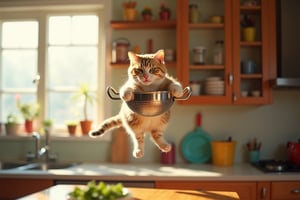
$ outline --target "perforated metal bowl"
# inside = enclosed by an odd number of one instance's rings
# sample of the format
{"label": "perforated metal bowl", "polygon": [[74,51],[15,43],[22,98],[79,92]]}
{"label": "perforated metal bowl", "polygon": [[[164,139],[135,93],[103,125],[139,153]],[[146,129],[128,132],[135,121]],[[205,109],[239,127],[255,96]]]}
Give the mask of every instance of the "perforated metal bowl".
{"label": "perforated metal bowl", "polygon": [[[179,97],[173,97],[169,91],[165,91],[145,92],[138,92],[134,93],[134,100],[126,102],[129,108],[134,112],[140,115],[149,117],[152,116],[157,116],[162,114],[171,108],[175,100],[186,100],[190,97],[192,92],[191,91],[190,87],[185,87],[183,96]],[[119,94],[114,88],[110,87],[107,88],[107,93],[110,98],[114,100],[120,100]]]}

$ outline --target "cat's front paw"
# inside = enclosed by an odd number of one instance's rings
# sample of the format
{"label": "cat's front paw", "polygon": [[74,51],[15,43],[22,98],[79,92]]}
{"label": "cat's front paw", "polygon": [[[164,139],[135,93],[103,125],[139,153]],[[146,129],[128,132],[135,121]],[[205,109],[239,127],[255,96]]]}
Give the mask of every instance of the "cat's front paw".
{"label": "cat's front paw", "polygon": [[123,91],[120,91],[120,95],[122,100],[126,101],[130,101],[134,99],[134,97],[133,90],[129,88]]}
{"label": "cat's front paw", "polygon": [[174,84],[175,85],[171,85],[169,89],[172,95],[172,96],[177,97],[181,97],[183,94],[183,89],[180,85]]}
{"label": "cat's front paw", "polygon": [[133,152],[133,156],[136,158],[142,158],[144,155],[144,151],[140,149],[134,149]]}

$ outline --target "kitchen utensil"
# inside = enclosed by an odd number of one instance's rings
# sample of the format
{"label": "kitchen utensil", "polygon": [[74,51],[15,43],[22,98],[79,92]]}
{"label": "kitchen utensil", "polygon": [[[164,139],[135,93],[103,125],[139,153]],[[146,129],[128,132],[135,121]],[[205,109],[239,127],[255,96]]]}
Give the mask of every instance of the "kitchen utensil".
{"label": "kitchen utensil", "polygon": [[196,129],[193,131],[188,133],[184,138],[182,144],[182,151],[184,158],[188,161],[192,163],[203,163],[211,159],[211,148],[210,144],[211,138],[201,127],[202,123],[202,117],[200,113],[199,112],[196,116]]}
{"label": "kitchen utensil", "polygon": [[299,138],[298,142],[289,142],[287,143],[288,157],[289,162],[291,162],[291,163],[296,165],[300,165],[300,140]]}
{"label": "kitchen utensil", "polygon": [[[175,97],[171,95],[172,94],[168,91],[143,92],[138,92],[134,93],[134,100],[133,100],[126,102],[129,108],[134,112],[143,116],[149,117],[152,116],[156,116],[161,114],[167,111],[173,104],[175,99],[176,100],[186,100],[190,97],[192,92],[189,86],[183,89],[185,90],[184,91],[183,96],[179,97]],[[114,88],[110,87],[107,88],[107,93],[109,97],[113,100],[120,100],[119,94]],[[115,97],[110,93],[114,93]]]}

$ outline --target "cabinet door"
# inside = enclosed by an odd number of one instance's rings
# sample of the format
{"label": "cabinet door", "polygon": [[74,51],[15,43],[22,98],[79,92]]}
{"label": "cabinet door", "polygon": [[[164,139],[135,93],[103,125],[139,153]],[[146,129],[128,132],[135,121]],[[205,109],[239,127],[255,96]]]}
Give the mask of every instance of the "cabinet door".
{"label": "cabinet door", "polygon": [[53,182],[52,180],[42,179],[16,179],[2,178],[0,181],[0,186],[1,190],[0,195],[0,199],[14,199],[19,198],[21,197],[47,188],[53,186]]}
{"label": "cabinet door", "polygon": [[300,199],[300,182],[298,181],[289,181],[287,182],[272,182],[272,195],[271,193],[272,200],[289,200]]}
{"label": "cabinet door", "polygon": [[[264,104],[271,103],[272,95],[271,82],[270,80],[273,72],[276,68],[276,59],[274,55],[276,54],[276,40],[274,35],[276,35],[275,22],[275,1],[271,0],[257,1],[257,4],[252,5],[247,4],[247,1],[234,0],[233,7],[233,77],[234,81],[233,96],[233,104]],[[249,31],[254,32],[254,38],[249,38]]]}
{"label": "cabinet door", "polygon": [[[231,68],[232,64],[231,54],[232,50],[232,35],[231,0],[205,0],[201,1],[197,0],[183,0],[178,3],[178,27],[177,31],[178,39],[177,41],[179,54],[178,57],[178,76],[184,85],[190,84],[192,82],[197,82],[200,86],[200,94],[193,95],[188,101],[180,102],[186,104],[198,104],[202,103],[207,104],[227,104],[231,103],[232,83],[231,79],[232,72]],[[214,62],[214,50],[216,41],[221,41],[223,41],[223,59],[219,62]],[[194,20],[192,15],[192,7],[195,9],[199,16],[197,20]],[[212,16],[218,16],[221,21],[214,21]],[[198,49],[201,47],[199,53],[194,49]],[[201,53],[201,48],[205,50]],[[221,80],[215,80],[216,77]]]}
{"label": "cabinet door", "polygon": [[257,185],[257,200],[270,200],[271,192],[271,183],[269,182],[258,182]]}
{"label": "cabinet door", "polygon": [[256,183],[254,182],[213,182],[209,181],[205,182],[201,181],[157,181],[156,184],[156,188],[171,189],[182,189],[199,190],[224,191],[228,191],[237,192],[239,196],[240,199],[247,200],[255,200],[256,198]]}

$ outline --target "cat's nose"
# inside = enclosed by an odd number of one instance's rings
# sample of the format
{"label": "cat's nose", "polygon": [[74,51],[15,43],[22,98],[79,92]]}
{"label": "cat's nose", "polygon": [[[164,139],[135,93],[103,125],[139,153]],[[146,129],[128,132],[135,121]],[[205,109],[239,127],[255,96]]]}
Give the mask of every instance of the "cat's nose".
{"label": "cat's nose", "polygon": [[143,77],[146,79],[150,78],[149,77],[149,75],[147,74],[143,74]]}

